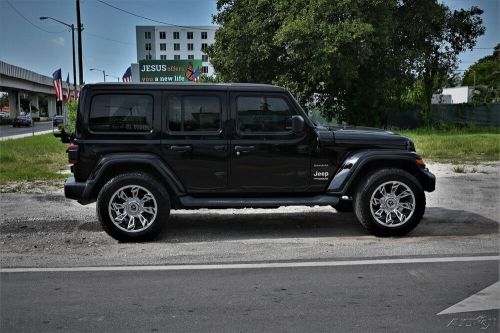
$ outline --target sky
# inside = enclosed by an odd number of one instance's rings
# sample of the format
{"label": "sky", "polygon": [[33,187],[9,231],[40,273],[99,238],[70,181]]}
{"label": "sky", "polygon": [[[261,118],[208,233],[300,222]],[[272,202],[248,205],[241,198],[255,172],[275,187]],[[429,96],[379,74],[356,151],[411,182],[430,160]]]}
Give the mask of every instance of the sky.
{"label": "sky", "polygon": [[[76,24],[76,8],[74,0],[0,0],[0,60],[50,77],[57,68],[62,68],[63,78],[69,73],[72,82],[72,59],[71,34],[63,25],[49,20],[41,21],[39,16],[50,16],[63,22]],[[135,25],[158,25],[152,22],[130,15],[112,8],[96,0],[81,0],[81,15],[84,28],[82,39],[83,47],[84,81],[89,83],[102,81],[102,73],[98,71],[89,71],[90,68],[104,69],[110,75],[121,77],[130,64],[136,62]],[[146,17],[178,25],[212,25],[212,15],[216,13],[216,0],[105,0],[110,4]],[[443,0],[451,9],[468,8],[474,5],[484,9],[483,22],[486,27],[486,34],[479,39],[475,50],[461,54],[459,69],[465,70],[478,59],[492,53],[495,45],[500,42],[499,28],[500,0]],[[108,76],[109,81],[117,79]]]}

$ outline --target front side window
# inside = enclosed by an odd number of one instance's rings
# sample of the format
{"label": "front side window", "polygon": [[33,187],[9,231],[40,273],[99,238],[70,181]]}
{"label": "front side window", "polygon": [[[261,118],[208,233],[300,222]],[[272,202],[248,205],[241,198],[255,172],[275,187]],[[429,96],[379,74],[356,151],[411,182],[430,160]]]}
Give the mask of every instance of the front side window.
{"label": "front side window", "polygon": [[290,109],[286,100],[280,97],[259,96],[257,97],[237,97],[237,127],[240,132],[245,133],[273,132],[277,133],[290,132],[292,129],[292,118],[296,113]]}
{"label": "front side window", "polygon": [[91,104],[89,127],[92,131],[101,132],[147,132],[152,129],[153,109],[153,97],[149,95],[135,95],[113,94],[94,95]]}
{"label": "front side window", "polygon": [[197,132],[218,131],[221,127],[221,104],[220,99],[216,96],[170,96],[169,100],[168,123],[169,130],[173,132]]}

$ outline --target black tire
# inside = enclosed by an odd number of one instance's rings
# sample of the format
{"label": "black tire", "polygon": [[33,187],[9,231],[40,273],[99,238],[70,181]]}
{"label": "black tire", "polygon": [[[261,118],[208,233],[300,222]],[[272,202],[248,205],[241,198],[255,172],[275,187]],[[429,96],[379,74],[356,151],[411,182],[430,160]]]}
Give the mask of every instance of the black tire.
{"label": "black tire", "polygon": [[[145,173],[126,173],[113,178],[105,184],[98,195],[96,207],[98,218],[105,232],[117,240],[124,242],[134,242],[147,241],[152,239],[159,234],[169,216],[171,206],[168,193],[158,180]],[[122,218],[123,222],[128,222],[138,227],[138,230],[127,231],[124,223],[120,226],[116,224],[112,218],[112,209],[109,205],[111,200],[123,200],[119,195],[119,191],[125,189],[131,195],[132,191],[135,187],[140,188],[141,193],[151,195],[154,200],[148,199],[147,202],[151,202],[149,205],[156,208],[156,217],[151,213],[145,212],[140,214],[144,218],[143,214],[151,219],[148,225],[141,230],[139,217],[136,222],[134,216],[126,215],[124,208],[123,211],[126,217]],[[114,214],[117,211],[113,210]]]}
{"label": "black tire", "polygon": [[353,212],[353,201],[351,200],[344,200],[340,199],[337,205],[333,206],[332,207],[339,212]]}
{"label": "black tire", "polygon": [[[355,215],[364,228],[374,235],[383,237],[390,236],[401,236],[406,234],[415,228],[419,223],[425,211],[426,200],[424,191],[418,180],[411,174],[401,169],[384,169],[377,170],[370,174],[365,181],[361,183],[358,187],[354,196],[353,204]],[[395,182],[406,185],[401,187],[405,191],[410,190],[414,196],[406,195],[414,202],[413,206],[414,208],[413,212],[409,218],[405,218],[394,226],[390,226],[379,221],[375,218],[376,212],[372,213],[371,205],[372,195],[384,184],[390,182]],[[408,217],[410,211],[408,209]],[[392,216],[390,213],[386,215]],[[394,217],[398,218],[395,214]]]}

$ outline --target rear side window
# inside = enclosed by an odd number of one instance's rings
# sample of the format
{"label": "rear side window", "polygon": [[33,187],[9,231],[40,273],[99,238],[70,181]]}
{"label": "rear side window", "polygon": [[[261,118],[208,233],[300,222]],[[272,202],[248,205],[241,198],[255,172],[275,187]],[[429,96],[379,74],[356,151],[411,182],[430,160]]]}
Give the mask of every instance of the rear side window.
{"label": "rear side window", "polygon": [[259,133],[266,132],[275,133],[290,132],[292,129],[292,116],[296,114],[282,97],[253,96],[251,97],[237,97],[237,125],[240,132],[245,133]]}
{"label": "rear side window", "polygon": [[91,103],[90,120],[90,130],[98,132],[147,132],[152,129],[153,109],[153,97],[149,95],[130,95],[108,94],[104,94],[94,96]]}
{"label": "rear side window", "polygon": [[169,130],[173,132],[206,132],[219,131],[221,127],[221,103],[219,97],[215,96],[179,96],[171,95],[169,98],[168,125]]}

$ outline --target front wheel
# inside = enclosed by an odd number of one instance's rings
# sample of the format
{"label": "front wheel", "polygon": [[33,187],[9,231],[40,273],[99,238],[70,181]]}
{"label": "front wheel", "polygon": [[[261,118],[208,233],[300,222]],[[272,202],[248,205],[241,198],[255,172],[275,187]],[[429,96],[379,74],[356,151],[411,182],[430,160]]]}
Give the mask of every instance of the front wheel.
{"label": "front wheel", "polygon": [[145,173],[128,173],[117,176],[106,183],[100,192],[97,201],[97,214],[100,222],[104,230],[112,237],[120,241],[144,241],[149,240],[156,236],[161,230],[170,213],[170,200],[167,192],[160,182]]}
{"label": "front wheel", "polygon": [[413,230],[419,223],[424,213],[426,204],[424,191],[418,180],[412,174],[400,169],[383,169],[373,172],[358,188],[354,197],[354,211],[358,219],[363,226],[374,235],[381,236],[401,236]]}

